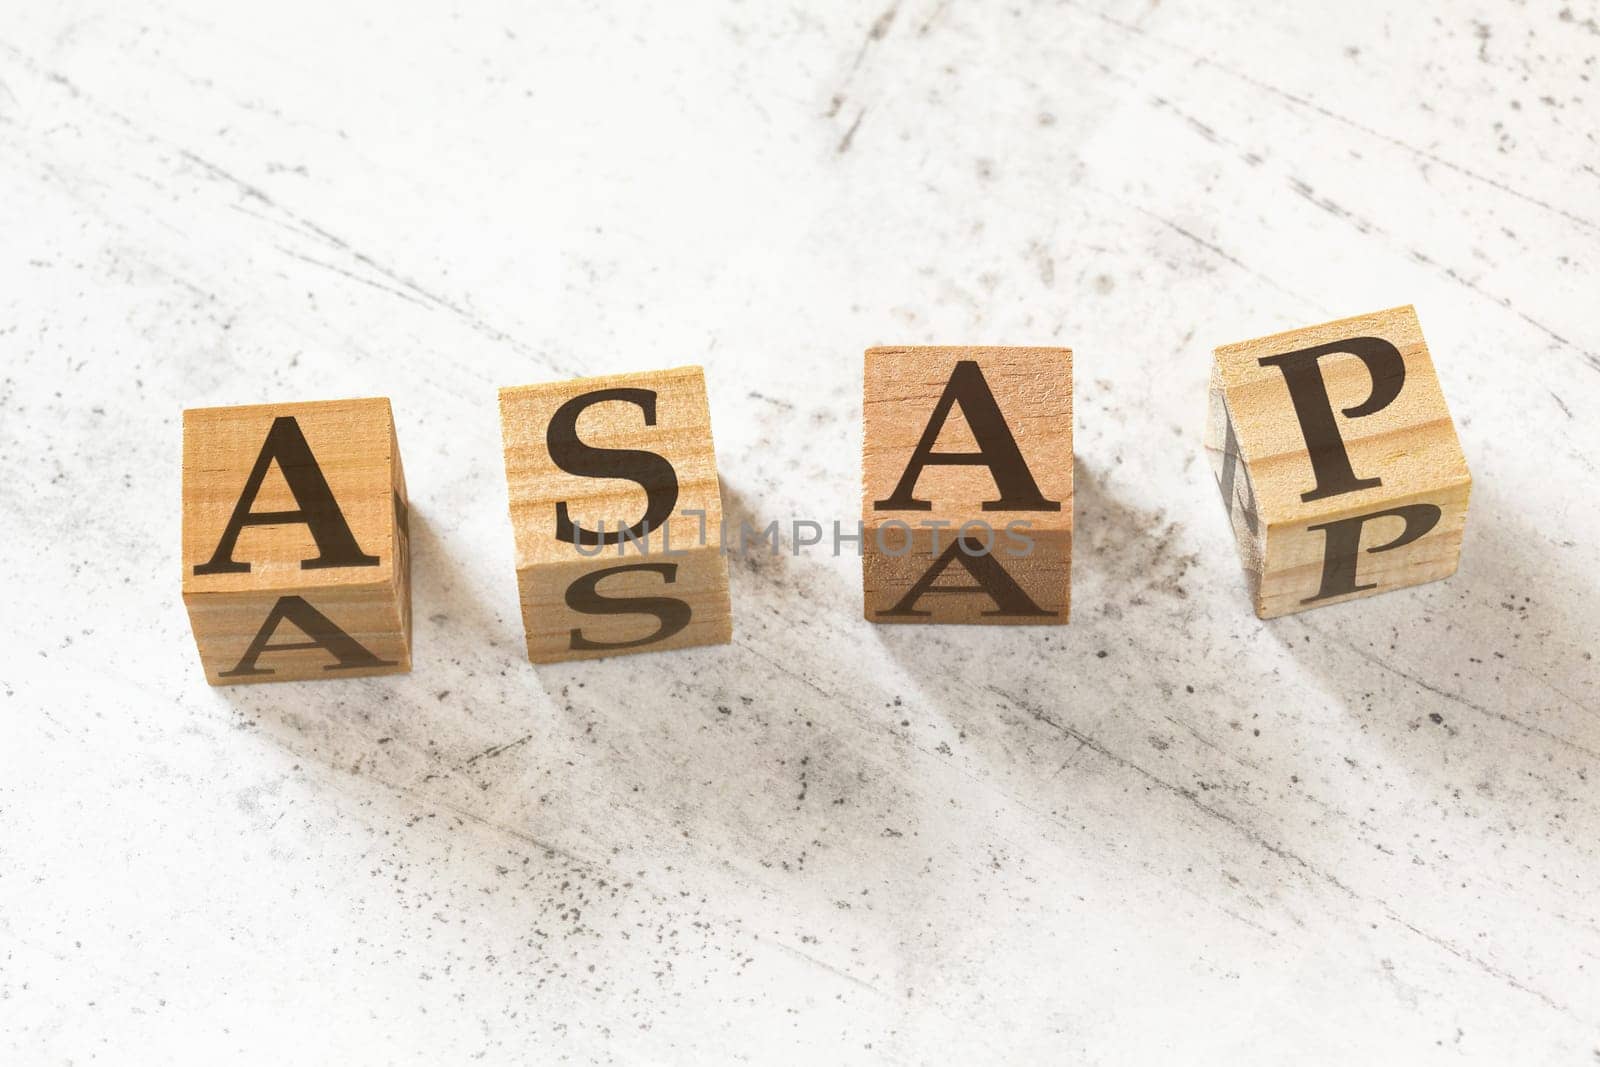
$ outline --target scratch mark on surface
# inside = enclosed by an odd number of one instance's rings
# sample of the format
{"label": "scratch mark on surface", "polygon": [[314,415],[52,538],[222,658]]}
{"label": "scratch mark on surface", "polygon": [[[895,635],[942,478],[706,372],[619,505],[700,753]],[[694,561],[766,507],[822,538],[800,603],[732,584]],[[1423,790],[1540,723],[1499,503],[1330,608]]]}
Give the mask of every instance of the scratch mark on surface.
{"label": "scratch mark on surface", "polygon": [[886,995],[875,986],[831,964],[782,941],[771,938],[762,938],[759,943],[774,945],[800,959],[854,985],[880,996]]}
{"label": "scratch mark on surface", "polygon": [[1074,0],[1064,0],[1065,4],[1131,34],[1186,56],[1197,64],[1209,67],[1281,99],[1400,149],[1561,217],[1590,231],[1600,230],[1600,223],[1528,194],[1502,181],[1351,119],[1309,99],[1288,91],[1219,62],[1207,56],[1149,33],[1141,27],[1121,20]]}
{"label": "scratch mark on surface", "polygon": [[883,39],[892,25],[898,10],[898,2],[883,12],[870,26],[851,66],[851,74],[859,69],[867,53],[873,44]]}
{"label": "scratch mark on surface", "polygon": [[285,255],[303,262],[329,271],[420,306],[426,306],[411,294],[362,276],[338,266],[303,254],[279,244],[276,248]]}
{"label": "scratch mark on surface", "polygon": [[1441,688],[1396,667],[1374,654],[1330,633],[1300,621],[1300,625],[1324,641],[1345,649],[1384,671],[1438,696],[1456,705],[1497,720],[1522,731],[1537,735],[1573,751],[1589,761],[1600,761],[1600,752],[1589,748],[1540,727],[1523,722],[1503,712],[1496,711],[1460,695]]}
{"label": "scratch mark on surface", "polygon": [[866,110],[862,107],[854,121],[843,136],[836,148],[836,153],[841,155],[849,151],[856,133],[861,125]]}
{"label": "scratch mark on surface", "polygon": [[987,689],[1015,707],[1027,712],[1038,721],[1082,743],[1111,762],[1140,776],[1154,786],[1182,798],[1207,815],[1222,822],[1254,844],[1331,886],[1349,898],[1377,906],[1394,922],[1510,986],[1539,1000],[1549,1007],[1563,1014],[1571,1014],[1568,1008],[1540,990],[1531,988],[1508,972],[1442,938],[1423,930],[1400,916],[1385,901],[1367,897],[1343,882],[1334,874],[1311,863],[1296,853],[1270,840],[1258,831],[1219,809],[1205,803],[1193,790],[1169,782],[1072,727],[1049,716],[1041,706],[989,684]]}
{"label": "scratch mark on surface", "polygon": [[1103,190],[1097,190],[1111,199],[1157,222],[1273,289],[1325,314],[1326,310],[1316,302],[1288,289],[1272,278],[1252,268],[1219,246],[1177,223],[1142,206],[1123,199]]}
{"label": "scratch mark on surface", "polygon": [[462,766],[469,766],[481,759],[492,759],[529,741],[534,736],[530,733],[512,741],[497,746],[493,746],[467,759]]}
{"label": "scratch mark on surface", "polygon": [[496,342],[507,344],[522,354],[541,360],[558,370],[572,372],[507,332],[484,320],[459,303],[427,289],[411,278],[386,266],[314,222],[279,204],[262,188],[230,172],[193,151],[145,129],[120,112],[85,93],[65,75],[45,68],[34,59],[9,44],[0,41],[0,48],[33,73],[63,88],[72,97],[89,105],[102,116],[115,122],[147,143],[164,147],[203,171],[214,180],[233,186],[243,195],[290,218],[307,232],[344,253],[427,303],[454,315],[472,329]]}

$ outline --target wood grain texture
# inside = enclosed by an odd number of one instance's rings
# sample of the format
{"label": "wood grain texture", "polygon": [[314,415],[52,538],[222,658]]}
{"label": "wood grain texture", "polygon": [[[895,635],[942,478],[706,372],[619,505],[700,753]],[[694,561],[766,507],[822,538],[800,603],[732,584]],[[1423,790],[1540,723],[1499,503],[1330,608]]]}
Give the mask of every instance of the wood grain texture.
{"label": "wood grain texture", "polygon": [[[1258,617],[1269,618],[1445,578],[1457,570],[1472,480],[1414,308],[1405,306],[1219,347],[1215,352],[1205,444],[1219,485],[1232,485],[1226,502]],[[1380,386],[1366,362],[1349,352],[1328,351],[1309,373],[1326,393],[1299,403],[1328,411],[1348,473],[1364,485],[1313,499],[1322,483],[1312,460],[1306,432],[1283,365],[1270,361],[1301,349],[1333,348],[1357,338],[1375,338],[1393,345],[1404,367],[1397,393],[1374,412],[1361,411]],[[1398,513],[1356,524],[1358,517],[1419,506],[1439,509],[1417,525],[1427,531],[1408,543],[1394,543],[1408,532],[1407,521]],[[1350,576],[1335,582],[1328,577],[1331,567],[1348,568]],[[1339,524],[1356,526],[1360,537],[1338,535]],[[1324,595],[1351,586],[1360,591]]]}
{"label": "wood grain texture", "polygon": [[[529,660],[546,663],[729,642],[732,630],[727,570],[721,547],[722,508],[704,373],[698,366],[501,389],[500,409],[519,595]],[[575,472],[552,454],[551,427],[559,412],[576,400],[582,404],[573,426],[579,444],[607,455],[583,457],[589,469],[610,471],[604,476]],[[630,453],[649,453],[671,465],[670,514],[651,524],[651,482],[632,479],[621,468]],[[647,611],[601,614],[608,606],[591,603],[580,611],[579,591],[586,576],[593,581],[586,595],[607,601],[670,598],[687,605],[688,620],[674,623]],[[571,526],[610,540],[585,546],[558,536],[558,505],[565,507]]]}
{"label": "wood grain texture", "polygon": [[[387,397],[194,409],[183,411],[182,516],[182,593],[206,676],[213,685],[340,678],[410,670],[411,628],[408,498],[391,408]],[[300,598],[368,654],[348,661],[319,646],[273,651],[273,646],[315,643],[293,620],[270,620],[283,597]],[[318,566],[325,551],[317,536],[324,521],[348,534],[363,561],[341,566]],[[289,419],[296,442],[308,448],[305,458],[275,452],[269,440],[275,426]],[[335,512],[316,518],[314,502],[297,494],[295,483],[309,473],[313,489],[325,488]],[[244,522],[230,538],[230,525],[242,506],[248,515],[278,514],[282,522]],[[207,569],[226,537],[233,545],[226,558],[239,566],[217,572]],[[250,659],[251,673],[234,673],[267,626],[267,650]],[[252,485],[252,471],[263,462],[266,474]]]}
{"label": "wood grain texture", "polygon": [[[1072,524],[1072,353],[1064,348],[953,346],[872,347],[865,353],[862,456],[863,612],[871,622],[1024,624],[1066,624],[1070,611]],[[1000,478],[987,461],[1000,462],[1013,443],[1022,465],[1021,476],[1039,506],[1024,508],[985,507],[1006,501]],[[994,404],[1004,425],[995,427],[992,451],[974,433],[967,403]],[[976,395],[963,402],[956,373],[963,363],[977,366]],[[926,465],[906,479],[934,422],[939,422]],[[1008,595],[1007,583],[1014,583],[1020,596]],[[938,458],[966,455],[966,462]],[[898,507],[915,501],[926,507]]]}

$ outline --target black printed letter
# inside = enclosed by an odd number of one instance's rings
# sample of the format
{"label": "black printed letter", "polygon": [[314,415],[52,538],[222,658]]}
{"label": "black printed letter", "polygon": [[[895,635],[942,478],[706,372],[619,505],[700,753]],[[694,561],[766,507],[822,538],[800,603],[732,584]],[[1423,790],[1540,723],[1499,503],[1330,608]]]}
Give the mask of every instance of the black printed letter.
{"label": "black printed letter", "polygon": [[[890,497],[873,503],[877,510],[932,511],[933,502],[914,498],[916,483],[926,465],[987,465],[1001,495],[999,499],[981,504],[984,511],[1061,511],[1061,502],[1045,500],[1027,466],[976,360],[959,360],[900,481]],[[972,453],[946,453],[933,450],[954,404],[959,404],[979,450]]]}
{"label": "black printed letter", "polygon": [[669,597],[644,597],[614,598],[601,596],[597,588],[599,581],[608,576],[625,572],[650,571],[661,575],[665,584],[675,584],[677,564],[665,563],[641,563],[613,567],[588,573],[571,584],[565,594],[566,605],[573,610],[590,615],[614,615],[645,614],[654,615],[660,622],[654,634],[636,640],[619,642],[597,642],[584,637],[581,628],[570,629],[570,649],[576,651],[629,649],[662,641],[682,631],[691,622],[692,610],[686,601]]}
{"label": "black printed letter", "polygon": [[1301,495],[1308,502],[1381,485],[1381,478],[1357,478],[1337,426],[1330,399],[1318,362],[1322,356],[1337,353],[1353,354],[1363,361],[1372,380],[1372,389],[1366,401],[1342,411],[1348,419],[1370,415],[1388,406],[1400,394],[1405,378],[1404,360],[1397,348],[1388,341],[1374,337],[1359,337],[1259,359],[1261,366],[1277,366],[1283,374],[1305,439],[1316,480],[1316,488]]}
{"label": "black printed letter", "polygon": [[1370,520],[1388,517],[1399,517],[1405,521],[1400,535],[1388,543],[1367,548],[1367,552],[1376,553],[1404,547],[1416,541],[1431,531],[1441,518],[1441,508],[1432,504],[1410,504],[1363,515],[1340,519],[1307,527],[1325,532],[1325,550],[1321,586],[1317,594],[1302,601],[1309,603],[1376,588],[1376,583],[1357,584],[1357,568],[1362,527]]}
{"label": "black printed letter", "polygon": [[641,450],[594,448],[579,441],[576,428],[579,415],[591,405],[614,400],[632,403],[643,411],[645,426],[656,425],[656,391],[632,388],[610,388],[583,394],[564,403],[554,414],[547,429],[547,446],[552,460],[564,471],[578,476],[627,479],[639,483],[648,495],[646,515],[630,528],[599,533],[574,526],[566,501],[556,503],[556,538],[562,542],[590,546],[620,543],[625,534],[635,540],[663,527],[677,503],[679,487],[673,466],[660,454]]}
{"label": "black printed letter", "polygon": [[[381,660],[352,638],[324,615],[298,596],[284,596],[278,600],[238,664],[231,670],[219,674],[224,678],[270,675],[275,671],[256,667],[261,654],[273,652],[324,649],[338,661],[323,668],[328,671],[393,666],[395,662]],[[303,642],[269,644],[280,624],[286,620],[301,630],[310,640]]]}
{"label": "black printed letter", "polygon": [[1224,403],[1224,416],[1226,424],[1224,447],[1223,469],[1218,484],[1230,517],[1233,513],[1236,500],[1235,488],[1236,476],[1242,474],[1245,490],[1249,496],[1248,500],[1238,496],[1237,501],[1242,516],[1250,533],[1255,536],[1258,532],[1258,518],[1253,487],[1248,470],[1243,463],[1230,414]]}
{"label": "black printed letter", "polygon": [[[1051,617],[1053,613],[1041,609],[1028,596],[980,541],[962,539],[952,543],[893,608],[877,613],[882,617],[928,617],[932,612],[916,610],[916,605],[924,595],[985,593],[996,605],[997,610],[981,612],[983,617]],[[977,585],[938,585],[934,584],[954,560],[958,560]]]}
{"label": "black printed letter", "polygon": [[[301,561],[302,570],[378,565],[380,558],[362,553],[294,417],[276,417],[232,515],[210,561],[195,567],[195,575],[250,572],[250,564],[231,559],[242,528],[248,525],[304,524],[308,527],[320,553],[316,559]],[[256,512],[250,511],[268,469],[275,460],[298,506],[298,511]]]}

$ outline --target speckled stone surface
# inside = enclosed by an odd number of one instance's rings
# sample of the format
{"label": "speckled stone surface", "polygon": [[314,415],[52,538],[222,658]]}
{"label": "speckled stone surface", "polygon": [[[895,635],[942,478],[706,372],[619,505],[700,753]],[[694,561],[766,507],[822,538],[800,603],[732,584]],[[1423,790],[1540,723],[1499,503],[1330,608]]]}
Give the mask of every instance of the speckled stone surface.
{"label": "speckled stone surface", "polygon": [[[1600,510],[1595,504],[1600,394],[1600,26],[1594,3],[966,3],[462,4],[27,1],[0,10],[0,1052],[6,1062],[1593,1063],[1600,1040]],[[859,562],[815,552],[734,562],[734,645],[535,669],[523,659],[494,399],[497,385],[703,362],[730,518],[853,520],[858,496],[861,351],[878,343],[1066,344],[1076,351],[1077,506],[1070,628],[874,628],[859,619]],[[1476,482],[1460,574],[1447,582],[1264,623],[1255,619],[1200,441],[1212,345],[1407,302],[1416,304]],[[178,593],[179,410],[185,406],[372,395],[392,397],[413,503],[416,669],[398,678],[213,690],[204,684]]]}

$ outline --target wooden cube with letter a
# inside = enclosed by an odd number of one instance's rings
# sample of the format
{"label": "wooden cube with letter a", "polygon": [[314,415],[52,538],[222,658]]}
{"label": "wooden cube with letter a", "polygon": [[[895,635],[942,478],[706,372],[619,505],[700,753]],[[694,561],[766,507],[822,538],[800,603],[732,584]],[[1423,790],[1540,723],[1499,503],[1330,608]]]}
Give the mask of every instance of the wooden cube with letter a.
{"label": "wooden cube with letter a", "polygon": [[410,666],[411,621],[407,494],[389,400],[385,398],[185,410],[183,422],[182,511],[183,596],[208,680],[214,685],[346,677],[407,671]]}
{"label": "wooden cube with letter a", "polygon": [[506,471],[522,614],[530,661],[541,663],[730,642],[731,622],[727,567],[721,548],[722,509],[705,380],[700,367],[681,368],[501,389],[500,400]]}
{"label": "wooden cube with letter a", "polygon": [[1206,444],[1250,581],[1256,614],[1267,618],[1448,577],[1457,567],[1472,481],[1414,309],[1407,306],[1221,347],[1215,351]]}
{"label": "wooden cube with letter a", "polygon": [[1072,354],[1063,348],[925,346],[871,348],[865,354],[862,526],[864,613],[868,621],[888,623],[1065,624],[1069,617],[1073,511]]}

